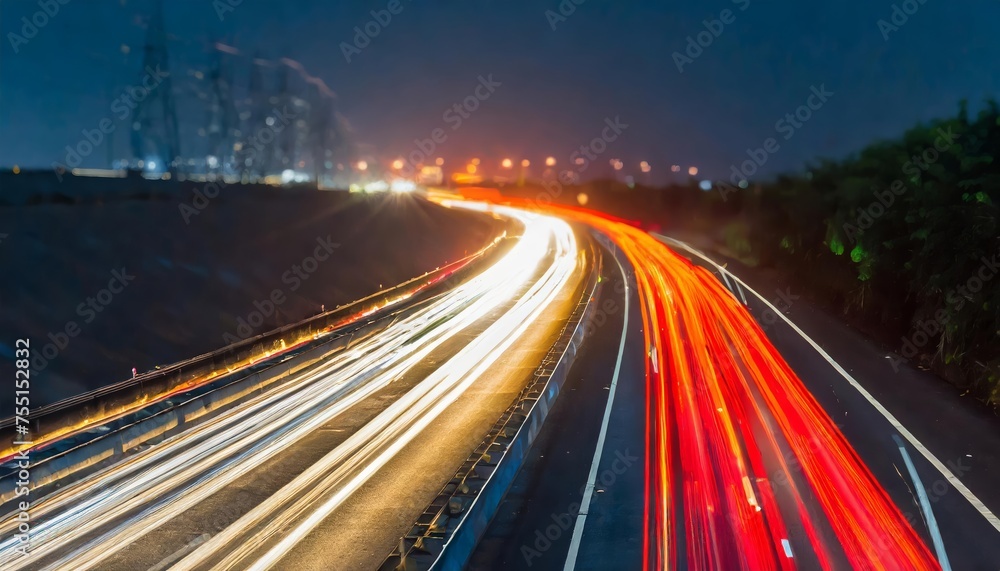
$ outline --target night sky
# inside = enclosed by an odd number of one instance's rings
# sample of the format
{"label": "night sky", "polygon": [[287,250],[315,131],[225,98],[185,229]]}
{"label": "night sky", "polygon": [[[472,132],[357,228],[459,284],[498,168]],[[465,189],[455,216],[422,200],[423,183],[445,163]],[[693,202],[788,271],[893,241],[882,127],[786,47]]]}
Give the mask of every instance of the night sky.
{"label": "night sky", "polygon": [[[990,0],[926,0],[901,27],[884,38],[877,21],[892,18],[893,2],[882,0],[821,2],[734,0],[695,2],[583,0],[570,15],[552,26],[545,10],[559,12],[558,0],[401,0],[402,11],[348,64],[340,47],[390,1],[244,0],[220,21],[212,0],[169,0],[164,8],[170,53],[176,84],[184,144],[204,118],[204,111],[190,112],[191,70],[207,70],[214,38],[247,52],[294,59],[337,92],[339,111],[348,119],[359,142],[370,144],[383,158],[407,154],[436,127],[446,128],[449,138],[436,151],[453,164],[477,155],[487,160],[556,157],[563,165],[578,146],[601,134],[606,118],[618,117],[629,126],[601,158],[620,157],[630,166],[647,159],[658,176],[665,176],[671,163],[700,166],[704,176],[728,177],[730,165],[746,160],[746,150],[775,135],[775,122],[807,101],[812,85],[834,93],[771,157],[761,172],[800,169],[809,158],[843,156],[876,139],[895,136],[919,121],[952,114],[963,97],[975,106],[998,91],[1000,47],[995,28],[1000,6]],[[22,19],[40,10],[36,0],[0,0],[0,165],[48,166],[65,155],[64,147],[109,114],[111,96],[138,77],[145,33],[143,23],[152,2],[141,0],[70,0],[28,43],[12,48],[10,33],[21,33]],[[450,106],[474,93],[479,76],[490,76],[502,85],[454,132],[442,117]],[[731,22],[680,74],[673,56],[726,9],[732,10]],[[103,149],[87,159],[85,166],[106,166],[107,152]],[[240,74],[250,63],[239,57],[229,59]],[[128,148],[119,128],[120,156]]]}

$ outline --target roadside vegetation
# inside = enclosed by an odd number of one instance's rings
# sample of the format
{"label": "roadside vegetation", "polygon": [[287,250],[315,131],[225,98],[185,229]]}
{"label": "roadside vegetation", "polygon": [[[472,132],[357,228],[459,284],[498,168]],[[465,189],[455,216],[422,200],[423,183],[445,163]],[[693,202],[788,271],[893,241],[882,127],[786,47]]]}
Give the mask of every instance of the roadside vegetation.
{"label": "roadside vegetation", "polygon": [[820,160],[802,175],[780,177],[765,184],[750,184],[747,189],[724,185],[707,194],[690,189],[674,205],[713,218],[728,218],[722,238],[739,256],[776,269],[889,345],[892,351],[936,372],[994,406],[1000,403],[1000,166],[1000,106],[990,101],[974,118],[963,104],[956,116],[913,127],[896,140],[878,142],[840,161]]}

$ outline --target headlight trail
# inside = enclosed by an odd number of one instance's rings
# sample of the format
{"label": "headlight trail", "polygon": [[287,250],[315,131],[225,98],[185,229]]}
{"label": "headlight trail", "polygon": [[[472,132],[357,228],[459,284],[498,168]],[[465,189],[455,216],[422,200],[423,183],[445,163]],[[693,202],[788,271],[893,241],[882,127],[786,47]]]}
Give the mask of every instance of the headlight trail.
{"label": "headlight trail", "polygon": [[710,272],[689,262],[643,231],[627,223],[586,211],[513,200],[509,203],[581,222],[612,239],[633,265],[643,317],[646,348],[646,420],[645,569],[748,570],[784,570],[800,568],[906,570],[941,569],[933,555],[835,425],[769,341],[749,312]]}
{"label": "headlight trail", "polygon": [[[257,565],[268,565],[290,548],[452,402],[510,345],[566,285],[576,269],[578,252],[573,233],[564,221],[509,210],[503,214],[523,220],[524,233],[506,255],[479,275],[396,322],[377,335],[335,355],[319,367],[111,467],[55,491],[33,507],[32,551],[25,557],[15,557],[16,539],[11,537],[0,543],[1,569],[38,568],[41,561],[46,569],[89,569],[226,486],[399,377],[448,340],[505,303],[516,299],[516,304],[459,353],[272,498],[181,561],[181,568],[210,556],[212,550],[249,531],[239,522],[258,521],[261,514],[275,521],[297,522],[294,535],[285,536]],[[335,494],[317,506],[311,493]],[[262,541],[277,532],[275,526],[260,529]],[[237,560],[247,554],[236,548]],[[10,534],[9,524],[0,529]]]}

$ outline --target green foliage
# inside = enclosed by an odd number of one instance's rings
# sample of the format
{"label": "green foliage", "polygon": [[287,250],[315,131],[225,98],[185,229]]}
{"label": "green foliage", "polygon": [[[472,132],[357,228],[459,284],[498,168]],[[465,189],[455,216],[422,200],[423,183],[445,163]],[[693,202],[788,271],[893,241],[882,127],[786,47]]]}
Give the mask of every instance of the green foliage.
{"label": "green foliage", "polygon": [[[749,225],[747,246],[742,232],[727,234],[727,239],[741,251],[749,250],[790,270],[831,299],[889,327],[903,319],[912,334],[918,321],[930,319],[941,309],[949,316],[940,339],[928,344],[939,362],[950,362],[961,368],[969,385],[985,400],[996,399],[1000,356],[1000,276],[994,276],[963,304],[953,292],[966,287],[987,261],[1000,256],[1000,163],[993,158],[1000,156],[1000,106],[989,100],[977,117],[971,118],[964,102],[955,117],[913,127],[896,140],[877,142],[844,160],[821,160],[802,176],[782,176],[740,203],[742,217]],[[864,304],[850,302],[864,295]]]}

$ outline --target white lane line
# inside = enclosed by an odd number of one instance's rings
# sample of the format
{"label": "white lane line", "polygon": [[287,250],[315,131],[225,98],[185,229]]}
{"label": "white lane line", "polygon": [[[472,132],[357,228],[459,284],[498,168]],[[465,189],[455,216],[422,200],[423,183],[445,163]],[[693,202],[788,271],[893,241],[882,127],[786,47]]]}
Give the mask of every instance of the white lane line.
{"label": "white lane line", "polygon": [[741,287],[739,282],[735,282],[735,276],[732,277],[734,277],[734,281],[736,284],[739,291],[739,293],[745,307],[747,304],[747,300],[744,294],[742,287]]}
{"label": "white lane line", "polygon": [[617,255],[616,259],[624,280],[625,292],[624,321],[618,354],[601,427],[593,460],[581,503],[581,510],[574,523],[573,533],[563,571],[574,571],[589,508],[594,491],[614,400],[622,362],[627,334],[630,308],[629,299],[630,294],[628,276]]}
{"label": "white lane line", "polygon": [[793,559],[793,554],[789,540],[784,537],[781,542],[786,558]]}
{"label": "white lane line", "polygon": [[[853,377],[814,341],[809,337],[780,310],[735,275],[730,276],[754,294],[779,317],[783,320],[806,341],[872,405],[890,424],[896,430],[939,471],[942,475],[996,530],[1000,533],[1000,519],[988,509],[982,501],[969,490],[959,478],[932,453]],[[680,241],[659,234],[653,233],[656,238],[683,248],[721,270],[721,266],[699,251]]]}
{"label": "white lane line", "polygon": [[726,273],[723,268],[722,270],[720,267],[720,272],[725,284],[727,288],[728,289],[732,292],[733,288],[732,284],[729,281]]}
{"label": "white lane line", "polygon": [[942,571],[951,571],[951,567],[937,523],[925,489],[906,449],[905,444],[897,435],[893,434],[892,436],[898,447],[914,484],[927,527],[929,531]]}

